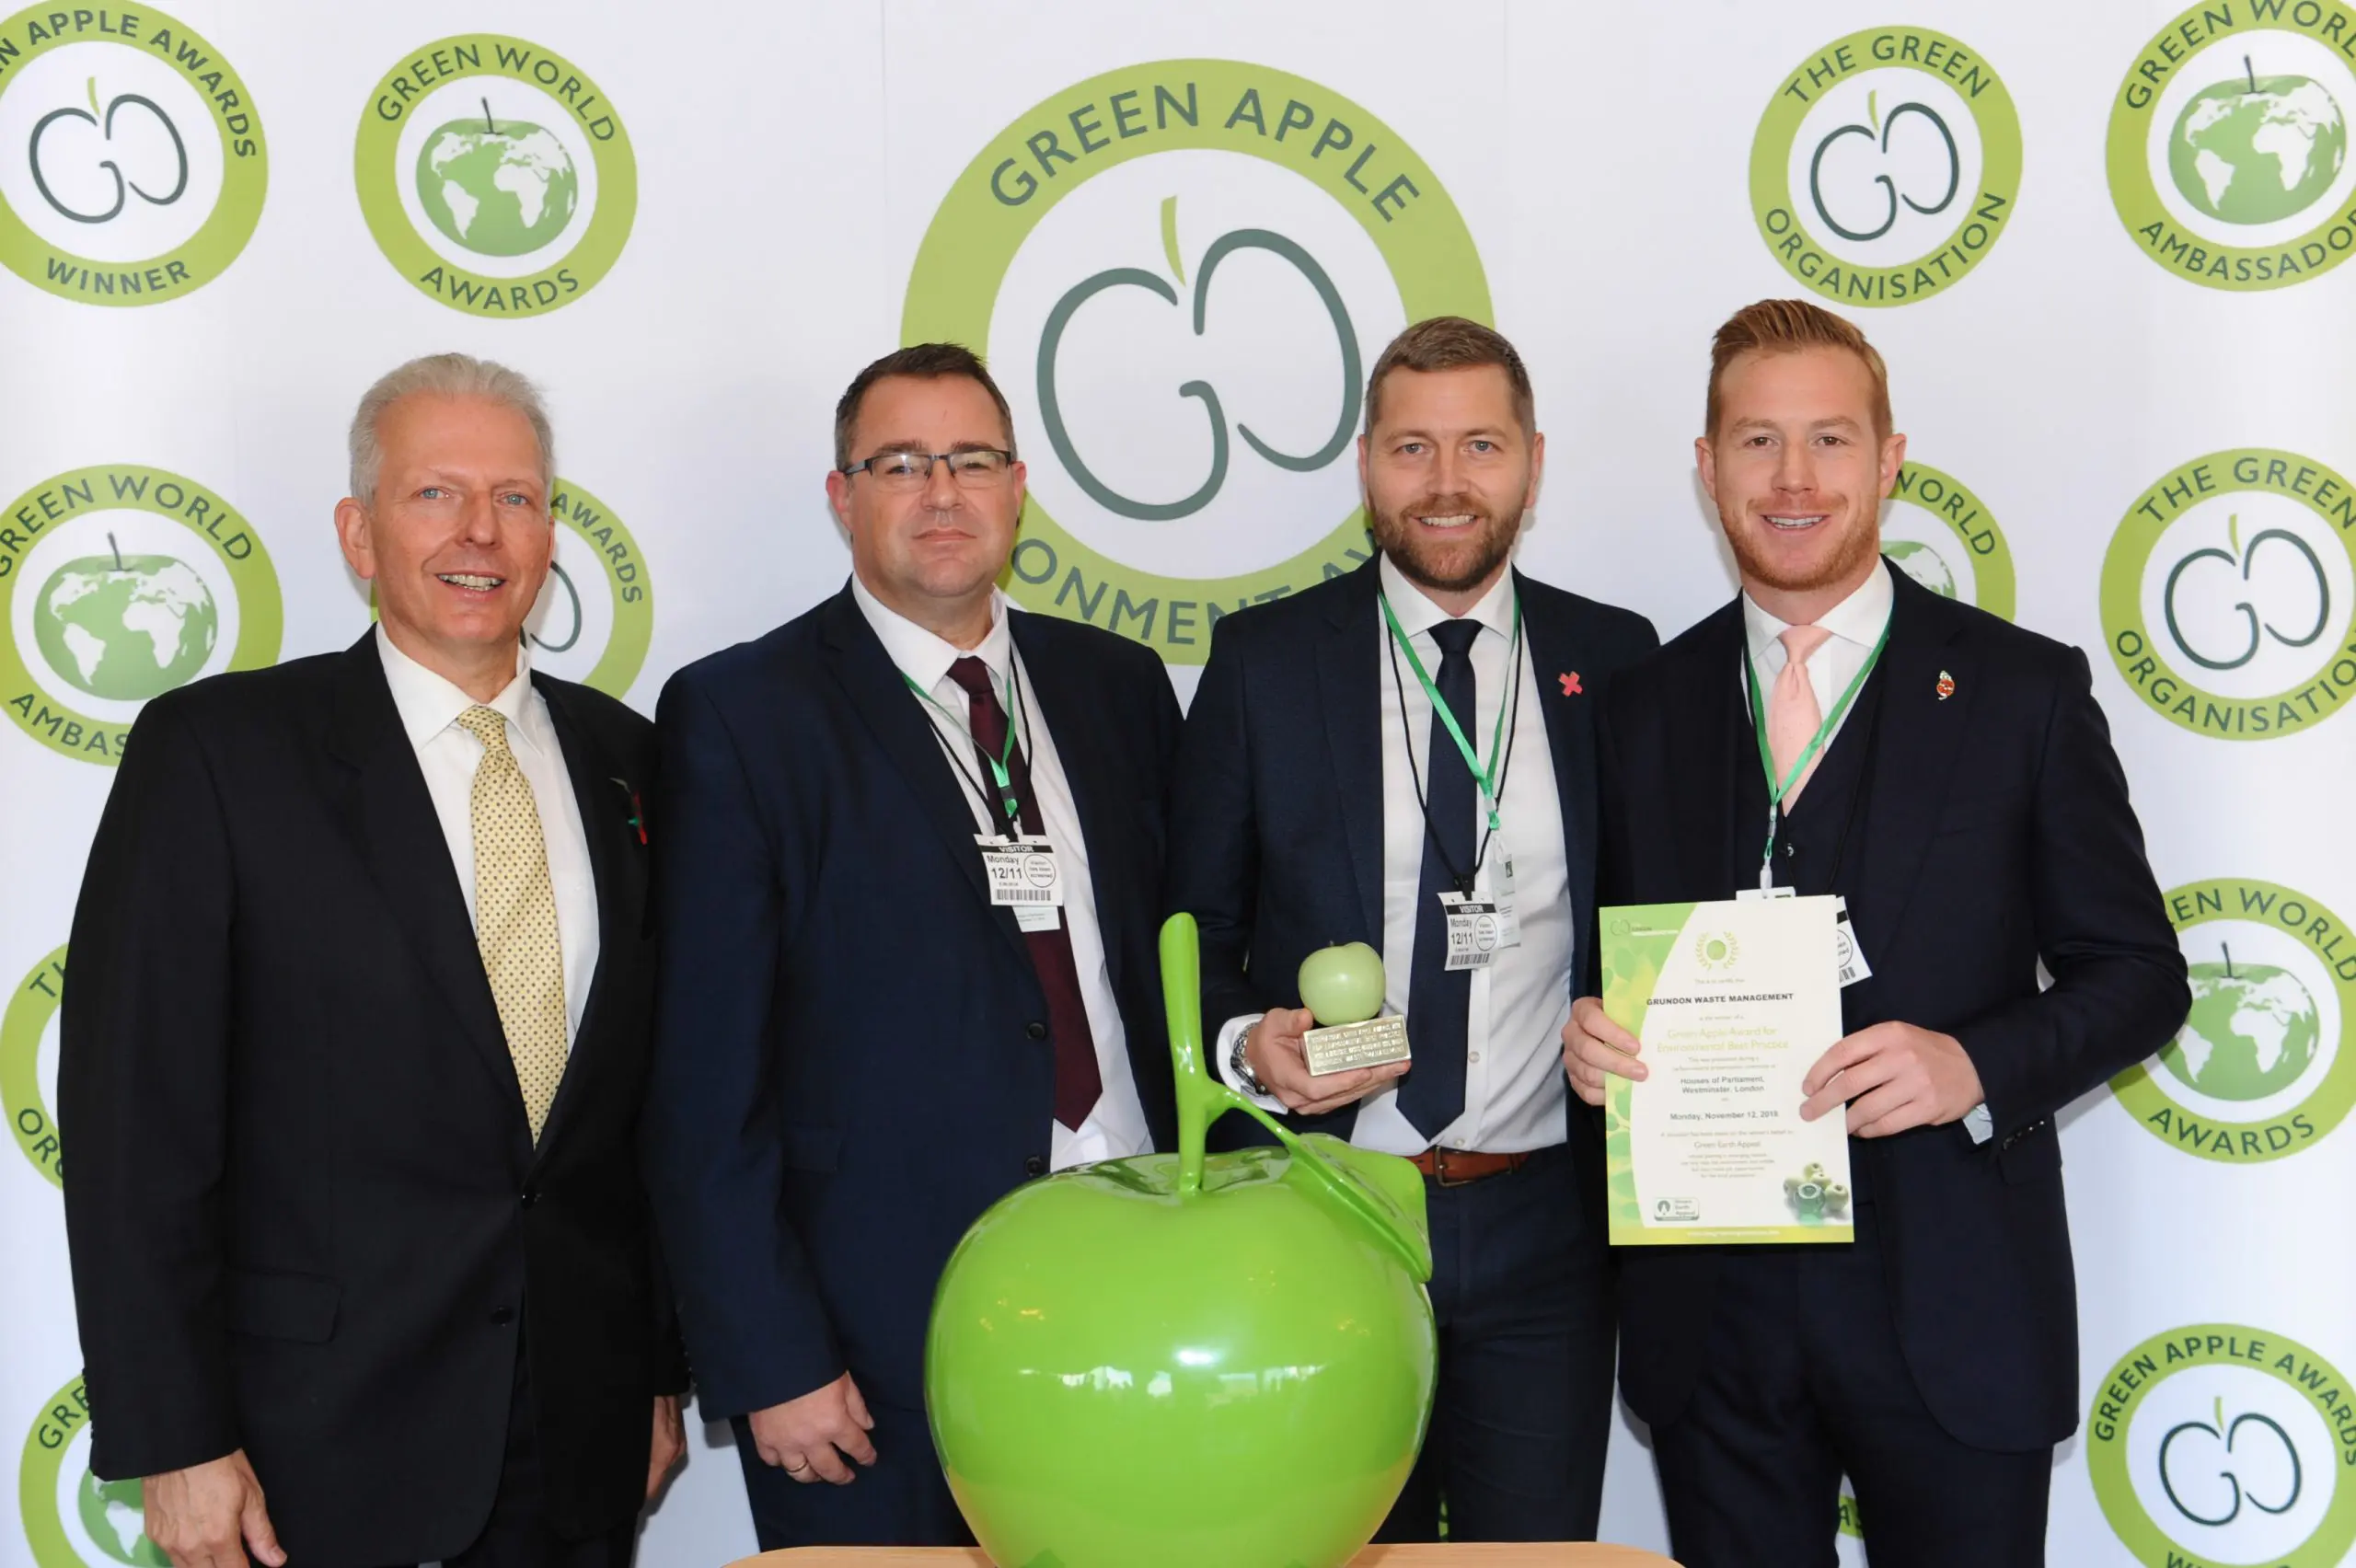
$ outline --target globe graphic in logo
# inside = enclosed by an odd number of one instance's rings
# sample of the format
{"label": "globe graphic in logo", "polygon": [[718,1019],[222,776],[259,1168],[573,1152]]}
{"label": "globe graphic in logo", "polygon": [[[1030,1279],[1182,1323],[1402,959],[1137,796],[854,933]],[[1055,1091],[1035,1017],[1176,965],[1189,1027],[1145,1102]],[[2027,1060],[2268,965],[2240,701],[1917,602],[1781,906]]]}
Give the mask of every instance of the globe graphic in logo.
{"label": "globe graphic in logo", "polygon": [[1921,586],[1952,600],[1958,596],[1957,583],[1944,558],[1932,547],[1913,541],[1895,540],[1885,544],[1884,555]]}
{"label": "globe graphic in logo", "polygon": [[2168,163],[2174,185],[2188,202],[2209,216],[2237,225],[2263,225],[2295,216],[2324,195],[2342,168],[2347,151],[2347,125],[2340,108],[2321,85],[2307,77],[2292,75],[2258,76],[2252,69],[2240,77],[2202,89],[2187,103],[2169,136]]}
{"label": "globe graphic in logo", "polygon": [[2193,1000],[2189,1019],[2175,1040],[2161,1049],[2160,1061],[2173,1077],[2203,1095],[2226,1101],[2250,1101],[2266,1098],[2293,1084],[2314,1062],[2321,1032],[2318,1004],[2296,975],[2284,969],[2260,964],[2234,964],[2228,952],[2223,963],[2200,962],[2189,965]]}
{"label": "globe graphic in logo", "polygon": [[105,1482],[86,1470],[75,1495],[78,1516],[87,1537],[113,1561],[135,1568],[169,1568],[169,1558],[144,1535],[141,1482],[135,1479]]}
{"label": "globe graphic in logo", "polygon": [[91,697],[144,702],[193,678],[214,651],[219,635],[219,613],[208,585],[191,568],[171,556],[118,554],[69,560],[51,576],[34,601],[33,618],[37,645],[57,675]]}
{"label": "globe graphic in logo", "polygon": [[541,248],[560,236],[577,210],[580,180],[571,155],[559,138],[535,122],[493,120],[486,102],[484,117],[447,122],[430,134],[421,148],[416,171],[417,193],[430,220],[447,238],[478,254],[502,257],[522,256]]}

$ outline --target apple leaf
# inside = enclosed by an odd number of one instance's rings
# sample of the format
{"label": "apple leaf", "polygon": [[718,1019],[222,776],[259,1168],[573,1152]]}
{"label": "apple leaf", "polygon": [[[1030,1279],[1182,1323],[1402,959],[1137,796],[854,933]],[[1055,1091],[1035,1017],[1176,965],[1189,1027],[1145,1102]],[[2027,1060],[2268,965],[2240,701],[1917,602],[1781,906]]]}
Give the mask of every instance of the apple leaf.
{"label": "apple leaf", "polygon": [[1176,196],[1164,198],[1160,209],[1161,239],[1165,256],[1178,282],[1184,284],[1186,281],[1177,239],[1176,218]]}
{"label": "apple leaf", "polygon": [[2229,514],[2229,544],[2235,560],[2239,560],[2241,554],[2241,548],[2238,538],[2238,513]]}
{"label": "apple leaf", "polygon": [[86,84],[88,98],[93,115],[100,114],[98,98],[96,88],[95,76],[87,78]]}
{"label": "apple leaf", "polygon": [[1881,130],[1881,122],[1877,109],[1877,90],[1869,90],[1868,98],[1868,119],[1877,139]]}

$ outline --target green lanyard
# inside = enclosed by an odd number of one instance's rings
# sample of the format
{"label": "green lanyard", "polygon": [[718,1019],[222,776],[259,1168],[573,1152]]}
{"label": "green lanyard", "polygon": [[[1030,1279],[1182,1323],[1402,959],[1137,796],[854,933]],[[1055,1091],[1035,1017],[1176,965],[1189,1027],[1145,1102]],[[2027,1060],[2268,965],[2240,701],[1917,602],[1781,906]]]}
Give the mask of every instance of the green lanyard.
{"label": "green lanyard", "polygon": [[[1441,697],[1384,595],[1378,596],[1395,647],[1404,653],[1409,664],[1478,785],[1487,807],[1487,829],[1493,834],[1500,827],[1497,767],[1506,753],[1503,743],[1508,703],[1500,701],[1488,765],[1484,770],[1472,743],[1468,740],[1449,707]],[[1520,609],[1517,594],[1514,600],[1507,667],[1512,680],[1519,684],[1519,671]]]}
{"label": "green lanyard", "polygon": [[1765,703],[1759,684],[1756,663],[1746,649],[1743,658],[1758,749],[1770,796],[1768,830],[1760,875],[1761,891],[1773,887],[1773,853],[1781,805],[1843,719],[1876,666],[1888,638],[1888,620],[1862,667],[1783,779],[1778,783],[1767,732]]}
{"label": "green lanyard", "polygon": [[[1009,838],[1015,836],[1020,827],[1020,801],[1012,783],[1010,767],[1017,737],[1017,728],[1013,719],[1016,699],[1012,666],[1011,659],[1007,680],[1008,697],[1004,705],[1009,716],[1007,733],[1000,755],[993,758],[985,752],[980,753],[997,788],[1009,826]],[[951,721],[953,727],[964,730],[955,715],[905,673],[901,672],[904,684],[927,704]],[[952,752],[952,761],[963,777],[972,778]]]}

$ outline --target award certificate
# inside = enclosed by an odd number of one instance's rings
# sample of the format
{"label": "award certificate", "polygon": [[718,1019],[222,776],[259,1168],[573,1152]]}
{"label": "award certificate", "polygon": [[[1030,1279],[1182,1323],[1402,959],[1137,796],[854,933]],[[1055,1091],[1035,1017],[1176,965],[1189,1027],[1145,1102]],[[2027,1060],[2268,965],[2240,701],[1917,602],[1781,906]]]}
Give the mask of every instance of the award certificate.
{"label": "award certificate", "polygon": [[1804,1077],[1842,1033],[1833,897],[1783,897],[1614,907],[1600,911],[1602,999],[1608,1017],[1639,1039],[1650,1074],[1642,1083],[1612,1076],[1606,1104],[1610,1240],[1616,1246],[1750,1242],[1847,1242],[1853,1239],[1845,1118],[1835,1111],[1810,1124],[1800,1119]]}

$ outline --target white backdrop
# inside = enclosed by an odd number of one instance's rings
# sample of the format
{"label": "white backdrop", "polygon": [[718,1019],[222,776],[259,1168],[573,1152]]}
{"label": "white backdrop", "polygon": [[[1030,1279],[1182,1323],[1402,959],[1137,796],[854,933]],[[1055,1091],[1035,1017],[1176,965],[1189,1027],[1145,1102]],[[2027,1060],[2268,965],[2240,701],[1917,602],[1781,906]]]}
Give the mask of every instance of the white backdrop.
{"label": "white backdrop", "polygon": [[[351,404],[392,363],[453,346],[504,359],[543,381],[556,411],[567,528],[539,657],[647,709],[673,668],[801,612],[841,582],[847,558],[822,501],[834,398],[855,370],[909,334],[960,333],[992,353],[1034,484],[1017,594],[1153,641],[1189,694],[1212,614],[1352,559],[1347,375],[1410,317],[1455,308],[1496,320],[1530,360],[1553,463],[1520,561],[1533,574],[1643,611],[1671,634],[1725,601],[1733,579],[1691,464],[1710,329],[1750,299],[1827,287],[1885,351],[1916,466],[1887,522],[1911,571],[2088,651],[2201,997],[2182,1048],[2073,1106],[2062,1122],[2080,1276],[2085,1430],[2056,1460],[2050,1558],[2062,1564],[2336,1564],[2356,1535],[2356,1280],[2342,1207],[2355,1188],[2355,851],[2345,824],[2356,684],[2356,386],[2350,374],[2356,250],[2356,16],[2337,0],[1976,4],[1605,6],[1520,1],[965,6],[933,0],[646,6],[542,0],[418,0],[396,8],[177,0],[171,11],[36,6],[0,29],[0,627],[1,973],[0,1091],[19,1152],[0,1151],[0,1244],[8,1261],[0,1433],[25,1435],[0,1565],[154,1562],[129,1495],[90,1487],[52,1128],[60,950],[120,734],[142,699],[199,674],[343,646],[368,623],[329,529]],[[648,1562],[716,1562],[753,1546],[733,1452],[710,1426],[647,1527]],[[1607,1538],[1665,1545],[1649,1456],[1624,1422],[1608,1474]]]}

